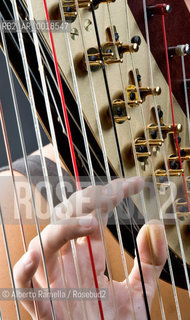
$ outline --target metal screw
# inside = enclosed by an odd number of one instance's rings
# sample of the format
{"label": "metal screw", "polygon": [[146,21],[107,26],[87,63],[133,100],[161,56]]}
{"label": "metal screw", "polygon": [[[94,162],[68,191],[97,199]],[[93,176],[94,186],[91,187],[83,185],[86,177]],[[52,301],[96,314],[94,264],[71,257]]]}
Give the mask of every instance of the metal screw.
{"label": "metal screw", "polygon": [[74,40],[76,40],[79,35],[78,29],[77,28],[73,28],[70,33],[71,38]]}

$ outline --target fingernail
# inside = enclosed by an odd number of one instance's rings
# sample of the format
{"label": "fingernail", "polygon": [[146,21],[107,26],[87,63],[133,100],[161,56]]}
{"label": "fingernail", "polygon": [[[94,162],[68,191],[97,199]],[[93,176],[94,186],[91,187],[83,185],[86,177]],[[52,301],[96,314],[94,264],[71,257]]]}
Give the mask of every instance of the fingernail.
{"label": "fingernail", "polygon": [[87,216],[79,218],[78,222],[80,226],[87,227],[92,227],[92,226],[94,223],[95,218],[91,215],[90,215],[88,216]]}
{"label": "fingernail", "polygon": [[145,184],[144,178],[139,176],[135,176],[133,177],[127,178],[125,182],[126,185],[130,186],[130,184],[135,184],[135,187],[137,187],[139,191],[144,187],[144,182]]}
{"label": "fingernail", "polygon": [[26,268],[27,267],[28,268],[29,267],[33,264],[33,260],[32,262],[30,254],[28,251],[27,254],[26,252],[22,259],[22,261]]}

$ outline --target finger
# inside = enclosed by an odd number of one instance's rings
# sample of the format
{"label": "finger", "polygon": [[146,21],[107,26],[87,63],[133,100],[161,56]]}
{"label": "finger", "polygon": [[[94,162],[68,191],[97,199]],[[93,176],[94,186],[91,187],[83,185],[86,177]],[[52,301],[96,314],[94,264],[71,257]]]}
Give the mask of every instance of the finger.
{"label": "finger", "polygon": [[115,179],[105,186],[91,186],[83,190],[76,192],[70,197],[68,201],[62,203],[56,207],[56,215],[63,218],[66,214],[70,216],[79,216],[84,214],[88,214],[94,212],[95,210],[99,210],[103,213],[107,213],[110,211],[122,201],[122,199],[132,195],[139,192],[143,188],[144,184],[144,180],[140,177],[133,177],[128,179]]}
{"label": "finger", "polygon": [[[14,267],[14,270],[13,270],[16,288],[27,289],[31,289],[32,291],[31,281],[36,271],[39,264],[40,258],[38,252],[34,251],[29,251],[18,261]],[[23,300],[22,303],[26,310],[32,315],[34,315],[35,311],[34,310],[34,305],[33,301],[29,301]]]}
{"label": "finger", "polygon": [[[56,224],[50,224],[42,231],[41,236],[45,258],[46,263],[51,281],[56,277],[57,270],[56,269],[55,264],[57,257],[58,250],[62,248],[69,240],[75,239],[81,237],[87,236],[94,232],[98,227],[96,218],[92,215],[88,215],[87,217],[74,218],[66,219],[60,221]],[[39,239],[39,237],[35,237],[30,243],[29,248],[34,249],[40,253],[41,249]],[[42,263],[40,260],[40,266],[42,269]]]}
{"label": "finger", "polygon": [[[142,269],[146,290],[149,305],[150,307],[153,300],[156,288],[156,280],[158,279],[166,261],[167,256],[166,249],[164,233],[164,226],[160,222],[156,220],[152,220],[148,224],[143,226],[139,233],[137,238],[137,242],[141,263]],[[142,287],[138,264],[135,258],[134,266],[129,277],[130,284],[132,288],[136,291],[142,292]]]}

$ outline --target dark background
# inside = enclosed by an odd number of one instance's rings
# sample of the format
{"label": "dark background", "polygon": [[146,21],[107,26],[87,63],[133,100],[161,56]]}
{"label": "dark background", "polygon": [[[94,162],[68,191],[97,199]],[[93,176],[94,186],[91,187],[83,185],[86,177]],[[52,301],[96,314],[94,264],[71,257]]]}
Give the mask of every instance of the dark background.
{"label": "dark background", "polygon": [[[4,116],[5,119],[8,136],[11,152],[12,160],[15,160],[23,156],[20,141],[14,109],[14,107],[11,90],[9,82],[7,69],[4,55],[0,48],[0,98],[2,103]],[[29,154],[33,151],[37,149],[37,144],[34,129],[32,117],[30,109],[30,105],[18,81],[14,75],[14,81],[18,104],[21,118],[27,152]],[[0,124],[0,167],[8,164],[7,157],[5,149],[4,141],[2,132],[1,123]],[[43,130],[41,130],[42,134],[43,144],[47,144],[48,140]]]}

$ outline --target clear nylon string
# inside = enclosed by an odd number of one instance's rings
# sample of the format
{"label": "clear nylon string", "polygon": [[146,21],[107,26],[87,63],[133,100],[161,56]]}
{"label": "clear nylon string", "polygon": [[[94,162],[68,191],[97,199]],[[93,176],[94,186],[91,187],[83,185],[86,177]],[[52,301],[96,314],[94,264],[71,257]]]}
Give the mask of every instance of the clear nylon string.
{"label": "clear nylon string", "polygon": [[[68,35],[69,34],[65,33],[65,39],[67,50],[69,61],[69,62],[71,69],[72,77],[77,103],[79,114],[80,120],[83,136],[87,158],[88,164],[91,183],[94,187],[96,185],[95,180],[94,172],[93,168],[92,163],[89,147],[87,135],[85,125],[82,111],[82,107],[78,87],[75,70],[72,58],[72,53],[69,40]],[[96,213],[99,225],[102,242],[104,247],[106,262],[108,272],[110,280],[111,288],[112,293],[117,317],[115,318],[118,318],[118,313],[114,290],[112,277],[111,273],[111,269],[108,257],[107,252],[104,234],[104,230],[102,218],[101,213],[98,209]],[[63,23],[65,23],[65,20],[64,13],[61,1],[59,1],[59,6]],[[77,12],[79,13],[78,3],[76,1],[75,3]]]}
{"label": "clear nylon string", "polygon": [[[181,235],[179,224],[176,212],[176,209],[174,205],[174,200],[175,198],[172,191],[172,187],[171,190],[171,194],[173,210],[176,224],[176,226],[178,237],[180,248],[181,253],[184,267],[184,271],[186,279],[188,291],[190,296],[190,286],[188,273],[187,269],[185,256],[182,238]],[[148,23],[146,7],[146,0],[143,0],[144,16],[145,20],[145,24],[146,36],[148,45],[149,63],[151,77],[151,81],[152,85],[154,85],[153,78],[152,66],[150,50],[150,44],[148,28]],[[169,182],[170,186],[171,185],[170,180],[170,178],[168,166],[165,149],[163,144],[163,153],[164,161],[167,173],[167,178]],[[156,108],[156,100],[154,96],[154,106],[157,119],[158,126],[159,130],[160,137],[162,138],[162,133],[158,115],[158,112]]]}
{"label": "clear nylon string", "polygon": [[[97,22],[93,2],[91,5],[92,14],[93,18],[96,37],[100,58],[102,62],[101,64],[105,87],[106,89],[109,107],[110,112],[111,116],[112,125],[114,133],[117,151],[120,167],[122,177],[125,177],[125,173],[120,148],[120,144],[116,126],[114,119],[113,109],[112,108],[112,104],[109,87],[108,80],[106,72],[102,50],[100,39]],[[141,263],[140,257],[136,240],[134,233],[133,227],[134,227],[131,216],[129,214],[129,217],[131,232],[132,237],[135,248],[137,260],[139,268],[139,272],[141,280],[143,294],[147,318],[150,319],[150,313],[146,291],[144,280]],[[125,199],[125,202],[128,210],[129,204],[127,199]]]}
{"label": "clear nylon string", "polygon": [[[81,36],[83,48],[83,50],[85,57],[85,61],[87,68],[88,75],[90,87],[92,98],[93,105],[96,119],[98,130],[103,157],[104,161],[105,171],[108,182],[111,182],[111,177],[107,157],[103,134],[100,120],[98,108],[95,91],[94,88],[92,76],[89,63],[84,37],[82,29],[82,24],[81,19],[80,12],[78,9],[79,28]],[[128,270],[126,262],[124,250],[121,233],[119,223],[118,216],[116,208],[114,210],[114,215],[116,226],[119,243],[122,260],[126,280],[129,290],[129,292],[131,307],[132,318],[135,319],[134,307],[133,304],[131,290],[130,284],[128,278]]]}
{"label": "clear nylon string", "polygon": [[[168,259],[169,267],[171,278],[173,285],[173,289],[176,293],[175,283],[173,281],[174,277],[173,276],[173,271],[169,254],[169,252],[167,244],[167,239],[165,231],[164,233],[165,239],[168,256]],[[161,307],[162,315],[164,318],[165,316],[162,301],[160,298]],[[165,153],[164,146],[162,144],[161,150],[162,148],[162,152],[164,152],[163,156],[166,158]],[[157,115],[157,110],[156,108],[155,112],[157,116],[158,127],[160,125],[159,122],[158,113]],[[163,224],[164,223],[161,209],[160,208],[160,213],[162,220]],[[154,171],[153,173],[153,177],[154,185],[156,185],[155,177],[154,176]],[[153,88],[154,86],[153,81],[151,81],[151,84]],[[156,192],[157,202],[157,203],[159,202],[158,197]],[[179,309],[177,306],[178,310],[178,316],[179,314]],[[177,297],[176,294],[174,294],[175,298]],[[148,50],[149,52],[149,56],[150,54],[150,50]],[[155,102],[155,97],[153,97],[153,98]],[[176,304],[179,306],[179,303]],[[162,135],[161,133],[161,137],[162,139]],[[145,26],[146,28],[146,23]],[[148,39],[147,42],[148,44]],[[177,298],[176,301],[177,303]],[[148,30],[147,28],[146,30]]]}
{"label": "clear nylon string", "polygon": [[[6,252],[8,262],[9,270],[11,278],[12,285],[14,294],[14,299],[16,308],[17,316],[18,319],[21,320],[21,317],[19,307],[17,296],[15,283],[13,274],[11,261],[10,257],[8,244],[6,235],[6,231],[5,231],[3,215],[2,213],[1,206],[0,207],[0,219],[2,230]],[[2,318],[2,315],[1,316]]]}
{"label": "clear nylon string", "polygon": [[[150,73],[151,85],[154,86],[151,57],[150,50],[150,44],[148,28],[148,22],[146,8],[146,1],[143,0],[144,15],[145,23],[146,38],[148,46],[149,64]],[[168,247],[167,245],[168,257],[168,261],[170,273],[174,295],[178,317],[180,320],[181,318],[180,309],[177,294],[173,272],[170,256]],[[179,241],[181,237],[178,220],[177,221],[176,209],[174,205],[174,197],[172,188],[170,187],[171,193],[172,204],[174,215],[177,230]],[[169,186],[171,186],[170,178],[169,173],[167,160],[164,145],[162,145],[161,150],[163,155],[165,167],[166,169],[167,177],[169,184]],[[158,113],[156,106],[156,101],[155,97],[153,97],[154,101],[154,107],[160,136],[162,140],[162,134]],[[181,254],[182,252],[184,253],[183,247],[182,240],[180,242],[182,245],[182,249],[180,244]],[[163,218],[162,211],[160,211],[161,217],[163,221]],[[186,275],[186,280],[188,284],[188,279]],[[183,258],[183,262],[184,264],[184,260]],[[186,262],[185,265],[186,267]]]}
{"label": "clear nylon string", "polygon": [[[49,180],[47,170],[45,159],[43,151],[43,147],[38,120],[37,114],[36,111],[34,97],[32,87],[29,70],[27,61],[25,48],[23,39],[22,34],[21,32],[17,32],[20,48],[22,59],[24,70],[27,86],[30,102],[32,114],[36,135],[38,146],[40,153],[41,162],[45,185],[47,193],[47,197],[49,205],[51,215],[51,219],[54,212],[53,211],[53,202],[51,193]],[[56,319],[55,311],[52,297],[51,293],[51,289],[49,281],[47,281],[48,289],[50,296],[50,300],[51,308],[53,319]],[[14,15],[14,19],[20,24],[19,15],[17,5],[15,0],[12,0],[12,3]],[[46,279],[48,279],[48,274],[46,274]],[[46,273],[46,270],[45,266],[44,264],[44,269]]]}
{"label": "clear nylon string", "polygon": [[[33,209],[35,220],[37,231],[39,237],[41,249],[42,258],[44,267],[46,270],[45,274],[47,274],[47,270],[46,266],[44,253],[41,236],[40,234],[40,230],[37,213],[34,197],[30,172],[28,162],[26,149],[25,145],[24,138],[20,116],[18,106],[14,84],[10,68],[10,65],[6,43],[4,37],[4,35],[2,35],[6,59],[6,61],[9,77],[13,99],[16,116],[18,127],[21,144],[23,153],[26,171],[27,176],[29,183],[31,196]],[[25,252],[26,250],[26,243],[25,245]],[[45,280],[49,281],[48,278]],[[22,223],[19,224],[22,225]],[[18,198],[17,201],[18,203]]]}
{"label": "clear nylon string", "polygon": [[[44,96],[46,107],[51,134],[56,161],[56,163],[61,189],[62,200],[63,200],[67,199],[63,175],[59,156],[58,149],[55,132],[52,116],[50,104],[49,100],[48,95],[47,87],[45,78],[39,46],[39,42],[38,39],[37,34],[34,30],[33,35],[35,48],[37,57],[40,75],[44,94]],[[74,240],[71,240],[71,245],[74,262],[77,279],[78,285],[80,289],[81,287],[81,279],[78,261],[77,253],[76,249],[75,242]],[[33,10],[32,11],[31,1],[27,1],[30,21],[34,21]],[[82,304],[83,314],[84,318],[87,319],[86,306],[85,308],[84,300],[82,300]],[[61,262],[62,270],[62,276],[63,274],[63,262]],[[71,314],[71,311],[69,307],[69,314]],[[56,217],[55,216],[54,219],[54,223],[56,219]],[[68,215],[67,218],[69,218]],[[66,285],[66,283],[63,284]]]}
{"label": "clear nylon string", "polygon": [[185,65],[185,61],[184,56],[181,56],[182,67],[183,77],[184,89],[185,101],[186,107],[187,121],[188,133],[189,139],[189,143],[190,141],[190,120],[189,103],[188,98],[187,87],[186,76]]}
{"label": "clear nylon string", "polygon": [[[160,292],[159,284],[156,275],[155,265],[154,260],[152,255],[153,268],[155,281],[157,287],[159,300],[162,317],[162,319],[165,319],[165,313],[162,298]],[[146,208],[144,194],[142,190],[139,195],[142,206],[143,211],[143,215],[145,219],[145,223],[147,223],[149,219],[147,215],[147,210]],[[141,115],[142,122],[144,130],[145,138],[147,142],[147,147],[149,154],[150,152],[150,147],[148,142],[148,138],[146,130],[146,126],[144,117],[143,108],[142,109],[140,105],[139,108]],[[133,57],[133,53],[129,53],[132,65],[133,72],[138,95],[140,98],[140,93],[139,86],[136,75],[134,62]],[[121,67],[119,63],[118,65],[119,70],[122,86],[122,87],[126,108],[128,107],[126,91],[125,91],[123,78],[122,76]],[[131,37],[130,34],[130,27],[129,18],[128,14],[127,1],[125,1],[125,6],[126,20],[128,35],[128,42]],[[132,146],[137,175],[140,176],[139,166],[136,154],[136,149],[134,144],[132,144]],[[156,182],[154,176],[153,166],[151,158],[149,158],[152,171],[152,174],[154,186],[155,191],[156,191]],[[130,120],[127,124],[129,125],[131,141],[134,141],[134,139],[130,122]],[[159,209],[160,205],[158,197],[157,192],[155,192],[156,197],[156,202]],[[107,4],[108,8],[109,16],[111,22],[111,20],[111,16],[109,8],[110,4],[109,3]],[[111,23],[111,28],[113,33],[113,24]],[[128,113],[130,116],[130,108],[128,108]],[[149,241],[149,246],[151,249],[150,239]],[[112,36],[113,40],[115,38],[113,34],[112,33]]]}

